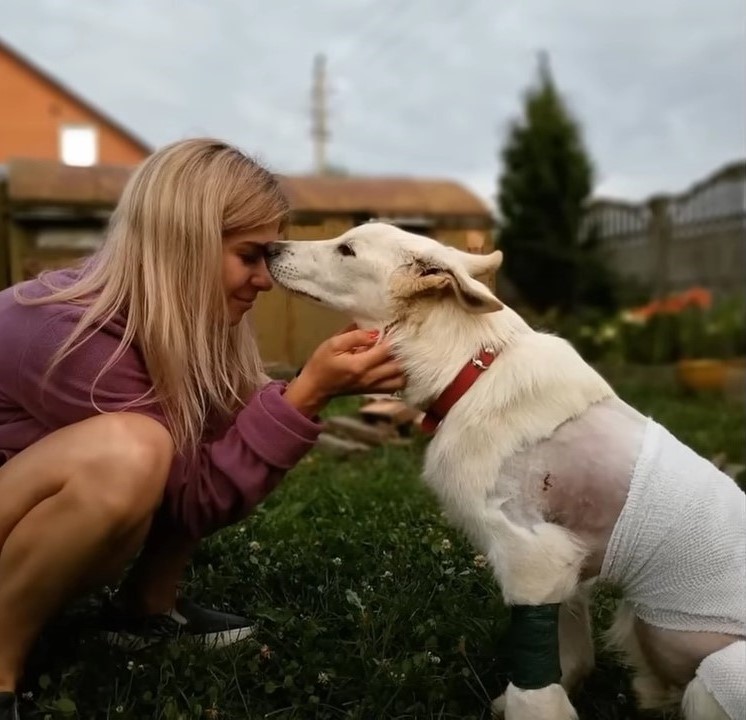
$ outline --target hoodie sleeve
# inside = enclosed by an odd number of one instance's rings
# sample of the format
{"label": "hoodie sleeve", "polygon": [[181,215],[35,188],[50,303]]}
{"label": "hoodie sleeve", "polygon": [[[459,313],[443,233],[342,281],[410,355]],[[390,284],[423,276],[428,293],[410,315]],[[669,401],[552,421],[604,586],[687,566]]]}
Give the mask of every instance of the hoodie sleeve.
{"label": "hoodie sleeve", "polygon": [[222,438],[202,445],[194,459],[176,458],[168,483],[164,508],[172,519],[178,519],[192,537],[202,537],[243,518],[273,490],[288,471],[295,466],[314,445],[321,430],[320,424],[306,417],[283,399],[285,383],[271,382],[256,393],[240,411]]}
{"label": "hoodie sleeve", "polygon": [[[306,417],[284,399],[285,382],[271,381],[249,398],[222,436],[217,439],[201,443],[196,452],[177,455],[173,461],[161,510],[166,519],[194,538],[201,538],[244,517],[274,489],[283,477],[314,445],[321,430],[321,424]],[[169,427],[157,403],[147,400],[152,385],[142,357],[134,347],[128,348],[116,364],[99,377],[102,369],[119,345],[123,333],[116,324],[103,327],[61,362],[46,380],[45,374],[54,352],[71,333],[81,314],[76,311],[60,311],[23,337],[24,349],[18,354],[17,383],[18,404],[49,432],[101,413],[130,411],[143,413]]]}

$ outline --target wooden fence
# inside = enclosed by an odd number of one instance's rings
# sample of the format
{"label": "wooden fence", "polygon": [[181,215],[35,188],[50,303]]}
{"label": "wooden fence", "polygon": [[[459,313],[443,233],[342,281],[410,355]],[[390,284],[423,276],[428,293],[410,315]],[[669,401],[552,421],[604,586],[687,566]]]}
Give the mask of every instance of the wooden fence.
{"label": "wooden fence", "polygon": [[598,229],[605,249],[612,264],[622,275],[637,281],[656,297],[694,286],[707,287],[717,296],[746,293],[746,161],[727,165],[680,195],[656,195],[641,203],[632,203],[619,200],[596,200],[590,208],[588,223]]}

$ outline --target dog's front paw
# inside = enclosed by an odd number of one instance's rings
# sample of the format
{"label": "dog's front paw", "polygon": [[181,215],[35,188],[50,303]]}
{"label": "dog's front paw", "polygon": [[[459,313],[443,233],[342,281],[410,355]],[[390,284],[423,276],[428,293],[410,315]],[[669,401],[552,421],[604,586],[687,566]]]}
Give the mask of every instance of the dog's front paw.
{"label": "dog's front paw", "polygon": [[492,716],[495,718],[503,718],[505,713],[506,699],[506,693],[504,692],[499,696],[492,701],[491,708]]}
{"label": "dog's front paw", "polygon": [[523,690],[516,687],[511,683],[503,694],[494,700],[492,704],[492,712],[494,717],[503,717],[507,720],[578,720],[578,716],[562,686],[557,683],[537,690]]}

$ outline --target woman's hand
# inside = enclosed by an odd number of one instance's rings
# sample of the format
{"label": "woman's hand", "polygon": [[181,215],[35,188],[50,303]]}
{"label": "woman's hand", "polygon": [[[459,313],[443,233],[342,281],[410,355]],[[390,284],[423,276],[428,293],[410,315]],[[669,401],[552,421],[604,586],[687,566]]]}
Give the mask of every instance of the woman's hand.
{"label": "woman's hand", "polygon": [[391,357],[391,346],[386,340],[378,343],[378,333],[355,329],[347,329],[323,342],[311,356],[299,374],[286,388],[285,399],[306,415],[313,416],[334,396],[373,392],[392,392],[404,388],[405,381],[400,363]]}

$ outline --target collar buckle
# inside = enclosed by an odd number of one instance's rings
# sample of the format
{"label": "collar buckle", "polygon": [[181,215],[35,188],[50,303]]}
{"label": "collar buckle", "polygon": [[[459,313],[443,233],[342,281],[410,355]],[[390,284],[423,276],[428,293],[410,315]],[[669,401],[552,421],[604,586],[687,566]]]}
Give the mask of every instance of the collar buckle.
{"label": "collar buckle", "polygon": [[430,406],[426,411],[422,423],[422,429],[429,434],[435,431],[450,409],[469,389],[472,385],[493,362],[497,356],[497,351],[491,347],[485,347],[479,354],[474,356],[466,363],[453,381]]}
{"label": "collar buckle", "polygon": [[[482,371],[488,370],[489,365],[485,364],[481,358],[477,356],[471,357],[471,364],[475,367]],[[493,348],[489,347],[484,348],[483,352],[494,357],[496,353]]]}

